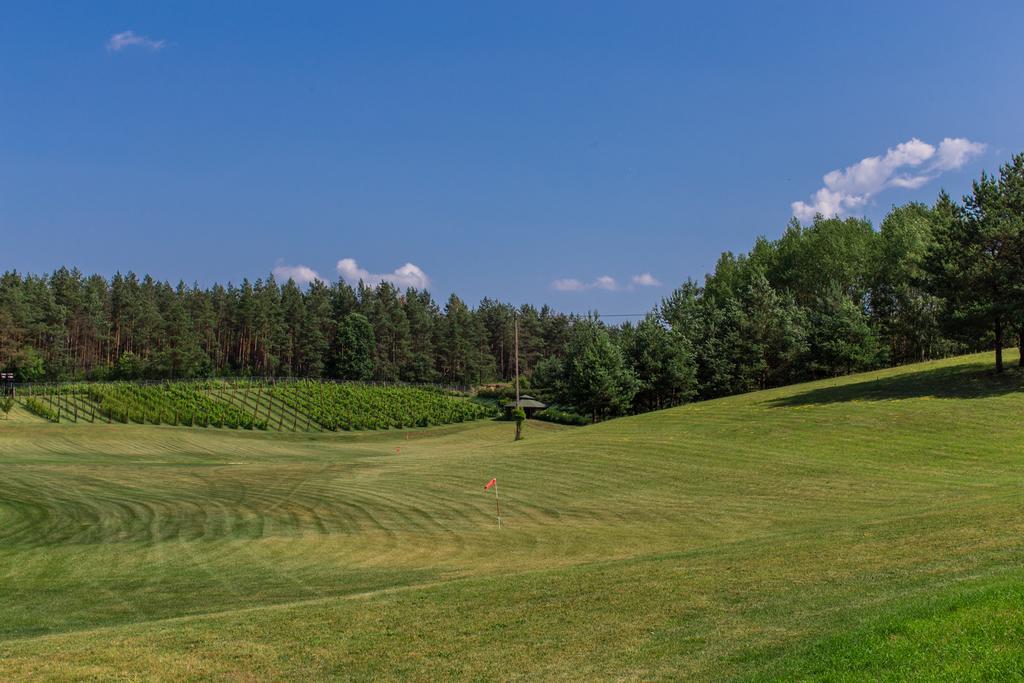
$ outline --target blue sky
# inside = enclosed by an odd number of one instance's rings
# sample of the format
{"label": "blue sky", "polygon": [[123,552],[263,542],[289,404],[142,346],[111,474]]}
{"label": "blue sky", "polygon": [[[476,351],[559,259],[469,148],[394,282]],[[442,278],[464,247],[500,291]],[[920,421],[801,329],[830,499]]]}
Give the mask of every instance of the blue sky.
{"label": "blue sky", "polygon": [[513,301],[549,302],[561,310],[624,313],[647,310],[687,277],[703,277],[723,250],[745,251],[759,234],[778,237],[800,201],[878,220],[893,203],[933,199],[941,186],[960,196],[982,168],[994,169],[1013,152],[1024,150],[1024,57],[1019,49],[1022,3],[778,3],[755,9],[744,3],[177,3],[5,3],[0,17],[0,268],[42,273],[64,264],[107,275],[128,269],[205,284],[259,277],[272,269],[302,266],[325,277],[383,274],[405,283],[427,279],[438,300],[454,290],[472,303],[487,295]]}

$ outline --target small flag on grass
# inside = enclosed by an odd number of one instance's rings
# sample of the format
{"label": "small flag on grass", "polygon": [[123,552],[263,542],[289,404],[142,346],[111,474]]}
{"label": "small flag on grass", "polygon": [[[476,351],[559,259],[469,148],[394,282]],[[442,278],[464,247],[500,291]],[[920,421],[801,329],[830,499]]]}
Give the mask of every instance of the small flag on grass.
{"label": "small flag on grass", "polygon": [[497,525],[500,529],[501,525],[500,508],[498,498],[498,493],[497,482],[496,478],[492,478],[484,487],[485,494],[490,488],[494,487],[495,495],[496,513],[497,519]]}

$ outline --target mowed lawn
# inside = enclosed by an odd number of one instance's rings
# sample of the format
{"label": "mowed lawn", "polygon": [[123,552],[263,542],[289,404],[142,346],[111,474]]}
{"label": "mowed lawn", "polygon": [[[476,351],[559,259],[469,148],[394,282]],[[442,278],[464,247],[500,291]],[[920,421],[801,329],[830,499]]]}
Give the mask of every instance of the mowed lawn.
{"label": "mowed lawn", "polygon": [[[994,375],[987,354],[727,398],[578,429],[528,422],[525,442],[513,443],[510,423],[483,422],[432,429],[307,435],[124,425],[51,425],[19,412],[0,424],[0,679],[520,679],[989,680],[1019,676],[1024,664],[1024,374]],[[503,526],[495,524],[494,498],[481,490],[490,477],[498,477]]]}

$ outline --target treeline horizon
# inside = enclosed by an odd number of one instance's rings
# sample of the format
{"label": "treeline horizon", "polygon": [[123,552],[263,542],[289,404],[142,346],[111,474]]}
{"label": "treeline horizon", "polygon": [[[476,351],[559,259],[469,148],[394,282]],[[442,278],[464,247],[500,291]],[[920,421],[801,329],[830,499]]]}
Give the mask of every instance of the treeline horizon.
{"label": "treeline horizon", "polygon": [[778,239],[758,238],[748,254],[724,253],[702,283],[688,279],[638,323],[608,326],[595,317],[560,313],[547,306],[513,305],[486,297],[474,308],[452,293],[442,308],[426,290],[316,281],[303,288],[291,280],[281,284],[272,277],[204,288],[118,273],[109,279],[65,267],[43,277],[8,271],[0,279],[0,368],[14,372],[18,380],[178,379],[219,376],[283,376],[476,385],[510,380],[514,372],[514,319],[519,321],[520,367],[536,394],[594,417],[646,410],[688,401],[994,348],[997,371],[1003,371],[1002,348],[1024,337],[1024,154],[1017,154],[994,175],[983,173],[959,203],[942,190],[933,204],[911,203],[893,207],[876,230],[868,219],[817,216],[809,227],[793,219]]}
{"label": "treeline horizon", "polygon": [[14,372],[18,380],[183,379],[209,377],[304,377],[468,385],[512,378],[514,349],[512,318],[520,318],[520,365],[526,372],[534,361],[562,343],[571,319],[579,317],[525,304],[517,307],[486,297],[473,309],[452,293],[442,310],[426,289],[408,288],[403,292],[387,281],[376,284],[314,281],[302,288],[292,278],[280,284],[273,274],[237,285],[187,286],[129,272],[107,278],[97,274],[86,276],[76,268],[62,267],[45,276],[8,271],[0,277],[0,367]]}

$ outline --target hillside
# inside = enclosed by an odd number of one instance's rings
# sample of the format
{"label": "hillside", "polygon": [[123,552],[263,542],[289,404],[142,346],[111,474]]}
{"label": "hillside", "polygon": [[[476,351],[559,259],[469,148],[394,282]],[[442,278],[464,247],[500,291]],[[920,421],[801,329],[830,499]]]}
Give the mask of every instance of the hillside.
{"label": "hillside", "polygon": [[[576,429],[529,422],[524,442],[512,443],[509,423],[481,422],[388,432],[304,433],[186,429],[153,425],[51,424],[19,414],[0,428],[0,666],[4,679],[146,677],[266,680],[283,678],[636,679],[990,679],[1010,676],[1024,667],[1022,467],[1024,380],[1018,371],[995,377],[986,354],[725,398]],[[493,497],[481,491],[491,476],[499,480],[503,528],[496,529]]]}

